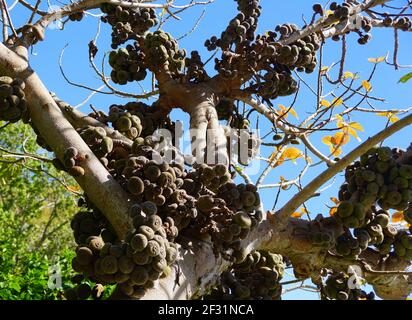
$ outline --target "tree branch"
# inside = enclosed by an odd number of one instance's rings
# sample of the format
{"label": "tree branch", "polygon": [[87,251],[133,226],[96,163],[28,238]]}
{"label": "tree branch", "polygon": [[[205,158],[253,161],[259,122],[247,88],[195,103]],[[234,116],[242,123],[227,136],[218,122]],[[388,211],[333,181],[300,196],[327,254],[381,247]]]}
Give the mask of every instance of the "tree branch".
{"label": "tree branch", "polygon": [[52,96],[58,106],[65,117],[75,129],[82,128],[87,126],[100,127],[104,129],[109,137],[113,139],[121,140],[131,145],[132,141],[119,132],[107,126],[103,123],[91,117],[86,115],[70,106],[69,104],[61,100],[53,94]]}
{"label": "tree branch", "polygon": [[199,95],[200,101],[194,101],[192,106],[186,109],[190,116],[190,129],[193,130],[195,140],[192,144],[192,152],[198,163],[202,163],[205,161],[209,164],[223,163],[229,165],[229,157],[227,151],[227,142],[225,133],[221,125],[219,124],[217,112],[215,108],[216,100],[214,93],[209,93],[211,94]]}
{"label": "tree branch", "polygon": [[[118,5],[127,8],[143,8],[164,9],[169,10],[170,8],[179,9],[186,9],[192,7],[196,5],[206,5],[211,3],[215,0],[199,1],[192,1],[185,5],[173,5],[174,0],[168,1],[164,4],[149,3],[138,1],[133,1],[131,2],[119,0],[80,0],[82,1],[75,2],[65,6],[60,9],[50,13],[44,15],[36,22],[35,26],[39,28],[39,30],[43,35],[47,26],[54,21],[59,20],[73,13],[78,12],[84,11],[97,8],[103,3],[108,3],[114,5]],[[26,45],[31,44],[31,40],[27,38],[23,40]],[[31,10],[35,9],[27,6]]]}
{"label": "tree branch", "polygon": [[271,250],[288,257],[291,261],[295,271],[302,279],[309,278],[313,275],[318,275],[322,268],[328,268],[338,271],[347,272],[350,266],[357,266],[363,271],[365,280],[370,284],[381,298],[388,299],[405,299],[412,291],[412,281],[411,272],[405,271],[410,265],[410,262],[393,257],[382,259],[378,252],[371,249],[367,249],[361,254],[357,260],[353,259],[347,259],[328,253],[327,248],[317,247],[311,243],[311,229],[316,225],[317,229],[331,234],[336,239],[343,231],[333,218],[317,218],[314,222],[309,222],[305,220],[289,218],[284,228],[279,228],[278,224],[271,224],[267,231],[270,236],[265,239],[260,246],[260,248]]}
{"label": "tree branch", "polygon": [[28,3],[24,0],[18,0],[19,3],[25,7],[33,12],[34,12],[41,16],[44,16],[48,14],[48,12],[39,10],[40,9],[37,9]]}
{"label": "tree branch", "polygon": [[[281,41],[281,44],[291,44],[304,37],[314,33],[322,33],[324,38],[329,38],[337,34],[342,34],[346,32],[350,27],[349,20],[347,19],[335,25],[337,19],[332,15],[330,16],[325,16],[315,23],[310,25],[298,32],[294,33],[289,37]],[[379,5],[389,2],[391,0],[369,0],[359,4],[351,8],[350,16],[355,15]],[[375,26],[380,26],[380,24],[376,24]]]}
{"label": "tree branch", "polygon": [[[269,220],[265,220],[256,227],[242,243],[245,255],[256,249],[263,250],[269,250],[289,258],[302,280],[309,278],[313,275],[318,275],[321,269],[333,267],[335,270],[347,272],[349,266],[359,266],[365,273],[365,280],[374,287],[377,293],[383,298],[405,299],[412,290],[412,279],[410,273],[404,270],[409,266],[408,262],[390,258],[383,263],[377,260],[378,254],[372,250],[367,250],[359,257],[364,261],[345,259],[329,254],[327,248],[314,245],[311,241],[311,234],[314,227],[330,234],[335,238],[343,233],[342,228],[331,218],[318,218],[312,222],[301,219],[289,218],[285,226],[281,228],[278,224],[274,224]],[[221,273],[231,265],[228,261],[214,255],[210,243],[193,241],[193,246],[189,249],[181,249],[179,261],[173,267],[174,271],[167,277],[161,280],[156,287],[147,291],[144,300],[191,299],[202,296],[207,291],[209,287],[214,285]],[[364,269],[365,263],[374,269]]]}
{"label": "tree branch", "polygon": [[378,133],[364,142],[355,149],[318,176],[284,205],[276,214],[276,218],[281,224],[285,223],[289,217],[299,206],[310,198],[312,194],[326,182],[338,173],[343,170],[351,163],[371,148],[393,134],[411,124],[412,124],[412,114],[407,116]]}

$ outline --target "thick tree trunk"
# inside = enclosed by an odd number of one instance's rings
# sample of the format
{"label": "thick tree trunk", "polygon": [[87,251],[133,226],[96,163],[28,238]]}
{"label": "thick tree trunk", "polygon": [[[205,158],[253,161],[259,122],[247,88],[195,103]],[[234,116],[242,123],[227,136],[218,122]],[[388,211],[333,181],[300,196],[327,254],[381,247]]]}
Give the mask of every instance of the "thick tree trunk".
{"label": "thick tree trunk", "polygon": [[161,97],[167,97],[167,104],[173,108],[180,108],[190,115],[190,125],[192,144],[192,154],[196,162],[212,164],[221,163],[229,165],[229,158],[225,131],[219,122],[217,112],[215,107],[219,101],[219,96],[225,89],[222,83],[219,79],[213,79],[208,82],[192,85],[182,85],[177,81],[168,79],[163,73],[157,72]]}
{"label": "thick tree trunk", "polygon": [[[242,243],[245,255],[257,249],[262,250],[269,250],[287,257],[291,262],[295,271],[295,275],[303,280],[309,278],[318,279],[320,272],[323,268],[329,268],[334,270],[347,272],[350,266],[356,266],[363,271],[363,276],[381,298],[388,299],[406,299],[412,291],[412,282],[409,275],[391,271],[405,270],[411,263],[392,257],[383,261],[378,260],[379,254],[373,250],[369,249],[363,252],[359,260],[344,259],[330,254],[326,248],[317,246],[312,243],[311,236],[314,231],[322,230],[337,238],[344,230],[331,218],[320,218],[313,222],[300,219],[289,218],[287,225],[282,227],[268,220],[263,221]],[[200,243],[189,250],[181,250],[180,260],[173,268],[174,272],[166,278],[160,280],[156,287],[147,291],[144,299],[191,299],[199,297],[206,293],[216,281],[221,273],[229,267],[230,263],[220,257],[214,256],[211,245]],[[366,270],[363,265],[368,264],[372,269]]]}

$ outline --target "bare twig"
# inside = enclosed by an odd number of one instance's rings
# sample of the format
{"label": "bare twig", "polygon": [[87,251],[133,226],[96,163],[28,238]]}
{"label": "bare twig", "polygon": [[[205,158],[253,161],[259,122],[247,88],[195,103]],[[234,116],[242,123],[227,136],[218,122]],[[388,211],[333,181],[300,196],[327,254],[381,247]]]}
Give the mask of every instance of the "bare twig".
{"label": "bare twig", "polygon": [[18,36],[13,24],[12,20],[10,16],[8,8],[6,3],[5,0],[1,0],[3,8],[4,12],[5,10],[5,15],[6,15],[9,26],[14,36],[15,37],[17,38]]}
{"label": "bare twig", "polygon": [[175,40],[179,41],[188,36],[196,30],[204,16],[206,11],[204,10],[203,10],[200,16],[195,23],[195,25],[187,32]]}
{"label": "bare twig", "polygon": [[52,159],[40,156],[35,154],[27,153],[20,153],[13,151],[8,150],[1,147],[0,146],[0,151],[7,153],[8,154],[2,155],[0,153],[0,157],[5,157],[3,158],[10,157],[20,158],[27,159],[31,159],[46,162],[52,162]]}
{"label": "bare twig", "polygon": [[39,10],[40,9],[37,9],[28,3],[24,0],[18,0],[19,3],[25,7],[33,12],[34,12],[41,16],[44,16],[48,14],[48,12]]}

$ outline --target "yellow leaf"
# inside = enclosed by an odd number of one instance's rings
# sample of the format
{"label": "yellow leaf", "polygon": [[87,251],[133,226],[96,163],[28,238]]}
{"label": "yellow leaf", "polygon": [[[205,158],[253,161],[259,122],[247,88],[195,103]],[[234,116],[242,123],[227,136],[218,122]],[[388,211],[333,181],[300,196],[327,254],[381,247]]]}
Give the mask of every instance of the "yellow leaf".
{"label": "yellow leaf", "polygon": [[332,207],[329,211],[329,215],[332,216],[334,216],[336,214],[337,208],[338,207]]}
{"label": "yellow leaf", "polygon": [[330,197],[330,200],[337,205],[341,202],[335,197]]}
{"label": "yellow leaf", "polygon": [[366,89],[365,90],[369,92],[372,88],[371,84],[367,80],[363,80],[362,83],[362,87]]}
{"label": "yellow leaf", "polygon": [[281,109],[282,112],[279,113],[279,116],[283,116],[281,117],[287,118],[288,114],[287,113],[287,109],[284,105],[280,104],[278,105],[279,109]]}
{"label": "yellow leaf", "polygon": [[357,132],[356,130],[350,127],[348,127],[347,130],[349,134],[359,141],[360,141],[359,136],[358,138]]}
{"label": "yellow leaf", "polygon": [[323,99],[323,100],[320,101],[321,106],[322,106],[327,108],[331,106],[331,103],[328,101]]}
{"label": "yellow leaf", "polygon": [[330,136],[326,136],[322,138],[322,143],[326,144],[324,145],[332,146],[333,144],[331,140],[332,140],[332,137]]}
{"label": "yellow leaf", "polygon": [[332,101],[332,105],[336,107],[342,105],[344,101],[340,98],[336,98]]}
{"label": "yellow leaf", "polygon": [[378,64],[376,63],[380,63],[384,61],[385,61],[385,56],[381,56],[383,57],[373,58],[368,58],[368,62],[374,63]]}
{"label": "yellow leaf", "polygon": [[299,119],[299,118],[296,112],[293,108],[290,108],[289,112],[293,115],[291,116],[293,116],[297,119]]}
{"label": "yellow leaf", "polygon": [[354,129],[360,131],[362,131],[363,133],[364,129],[363,127],[360,123],[356,122],[352,122],[348,124],[350,125],[349,126]]}
{"label": "yellow leaf", "polygon": [[396,223],[404,221],[404,215],[402,211],[398,211],[392,214],[392,222]]}
{"label": "yellow leaf", "polygon": [[288,108],[281,104],[278,105],[278,106],[281,111],[279,115],[285,117],[285,118],[287,117],[289,113],[293,116],[298,119],[298,116],[296,112],[293,108]]}
{"label": "yellow leaf", "polygon": [[387,117],[389,121],[393,123],[399,121],[399,119],[396,115],[396,113],[392,112],[381,112],[376,114],[379,116]]}
{"label": "yellow leaf", "polygon": [[336,157],[338,157],[340,154],[341,156],[342,150],[343,149],[334,147],[330,149],[331,154]]}
{"label": "yellow leaf", "polygon": [[345,123],[347,122],[337,121],[337,128],[342,128],[342,129],[346,127],[347,127],[347,123]]}
{"label": "yellow leaf", "polygon": [[77,192],[81,191],[81,187],[78,185],[72,185],[74,186],[69,186],[67,187],[69,191],[73,192]]}
{"label": "yellow leaf", "polygon": [[347,126],[347,123],[343,120],[342,116],[338,115],[334,116],[336,117],[337,123],[337,128],[342,128]]}
{"label": "yellow leaf", "polygon": [[347,79],[349,78],[354,79],[355,77],[355,76],[352,72],[348,71],[344,72],[344,78]]}
{"label": "yellow leaf", "polygon": [[325,15],[328,16],[335,14],[333,13],[335,12],[331,10],[327,10]]}
{"label": "yellow leaf", "polygon": [[288,148],[283,152],[283,154],[284,158],[291,159],[289,160],[294,160],[299,158],[302,157],[302,153],[299,149],[292,147]]}
{"label": "yellow leaf", "polygon": [[305,214],[307,214],[307,212],[305,208],[303,207],[302,207],[298,210],[300,211],[295,212],[290,216],[296,218],[300,218]]}
{"label": "yellow leaf", "polygon": [[399,121],[399,118],[396,116],[394,115],[390,117],[389,121],[392,123]]}
{"label": "yellow leaf", "polygon": [[347,132],[344,132],[340,131],[340,132],[335,133],[331,140],[332,144],[336,146],[341,146],[346,144],[349,142],[350,138]]}

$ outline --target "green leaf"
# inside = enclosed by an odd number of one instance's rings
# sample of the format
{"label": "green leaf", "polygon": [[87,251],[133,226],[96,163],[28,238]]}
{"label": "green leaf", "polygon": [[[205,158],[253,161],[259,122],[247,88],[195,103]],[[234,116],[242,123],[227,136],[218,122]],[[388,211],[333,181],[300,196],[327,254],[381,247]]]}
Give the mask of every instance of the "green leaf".
{"label": "green leaf", "polygon": [[412,77],[412,72],[411,72],[407,74],[400,79],[398,83],[405,83],[411,79]]}
{"label": "green leaf", "polygon": [[18,292],[20,292],[21,288],[19,284],[16,282],[12,283],[10,283],[9,286],[9,288],[13,289]]}

